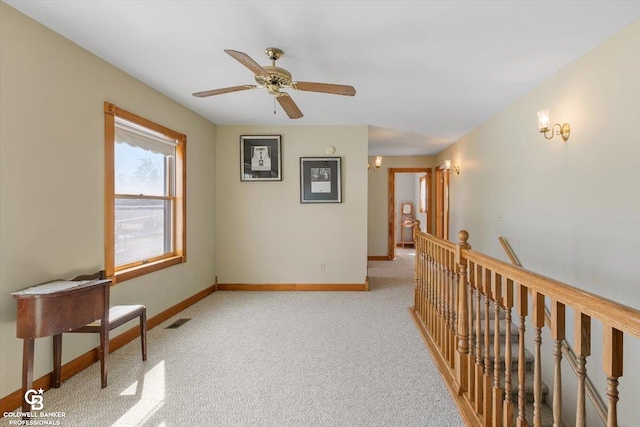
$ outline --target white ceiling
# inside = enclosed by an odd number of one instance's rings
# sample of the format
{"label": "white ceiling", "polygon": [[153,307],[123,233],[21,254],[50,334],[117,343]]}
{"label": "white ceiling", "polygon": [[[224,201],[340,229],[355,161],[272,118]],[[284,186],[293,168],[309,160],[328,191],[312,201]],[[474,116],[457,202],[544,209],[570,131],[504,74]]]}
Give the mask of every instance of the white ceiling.
{"label": "white ceiling", "polygon": [[[437,153],[616,32],[640,17],[640,1],[349,1],[11,1],[7,3],[197,113],[218,124],[370,125],[369,155],[413,155]],[[190,93],[224,87],[255,83],[251,72],[222,51],[227,48],[244,52],[262,65],[270,64],[262,50],[273,45],[286,51],[276,65],[288,69],[296,80],[354,85],[357,91],[355,98],[289,90],[305,117],[291,121],[278,105],[273,115],[273,98],[264,91],[247,91],[196,99]]]}

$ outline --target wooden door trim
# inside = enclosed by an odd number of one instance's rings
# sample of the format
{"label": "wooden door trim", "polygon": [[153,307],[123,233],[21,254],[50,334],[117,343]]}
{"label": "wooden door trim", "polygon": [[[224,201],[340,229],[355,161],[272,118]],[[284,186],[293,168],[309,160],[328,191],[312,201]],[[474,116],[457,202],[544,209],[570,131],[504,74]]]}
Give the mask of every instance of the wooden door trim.
{"label": "wooden door trim", "polygon": [[[432,189],[432,181],[431,177],[433,168],[428,168],[389,168],[388,171],[388,256],[389,260],[395,259],[395,244],[394,240],[395,234],[395,220],[394,216],[395,210],[395,173],[426,173],[429,199],[431,199]],[[427,212],[427,232],[431,233],[431,216]],[[431,203],[427,203],[428,207],[431,205]],[[428,212],[430,211],[429,207]]]}
{"label": "wooden door trim", "polygon": [[446,168],[446,163],[442,163],[436,168],[435,185],[436,226],[435,235],[448,241],[449,233],[449,180],[450,170]]}
{"label": "wooden door trim", "polygon": [[435,236],[443,239],[444,231],[444,210],[443,201],[444,199],[443,194],[444,190],[443,186],[444,177],[443,179],[444,174],[442,170],[437,169],[435,179],[435,207],[436,223]]}

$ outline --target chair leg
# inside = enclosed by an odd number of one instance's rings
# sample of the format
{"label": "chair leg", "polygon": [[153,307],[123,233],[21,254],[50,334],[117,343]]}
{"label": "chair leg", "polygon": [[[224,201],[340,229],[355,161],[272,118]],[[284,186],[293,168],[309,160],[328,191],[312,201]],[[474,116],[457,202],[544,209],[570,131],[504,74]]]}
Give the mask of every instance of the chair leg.
{"label": "chair leg", "polygon": [[145,361],[147,360],[147,339],[146,316],[146,308],[143,308],[142,312],[140,316],[140,329],[142,353],[142,360]]}

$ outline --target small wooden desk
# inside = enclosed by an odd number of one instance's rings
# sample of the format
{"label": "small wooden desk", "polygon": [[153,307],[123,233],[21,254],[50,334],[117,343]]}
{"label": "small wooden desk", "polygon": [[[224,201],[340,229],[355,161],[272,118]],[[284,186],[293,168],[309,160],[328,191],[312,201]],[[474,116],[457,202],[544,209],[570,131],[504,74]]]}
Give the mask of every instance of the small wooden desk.
{"label": "small wooden desk", "polygon": [[60,385],[62,343],[62,333],[79,328],[97,320],[101,320],[100,340],[101,388],[107,387],[108,357],[108,327],[110,279],[78,281],[57,281],[31,287],[11,294],[17,301],[17,337],[23,339],[22,396],[22,412],[29,412],[30,406],[24,399],[25,392],[33,387],[34,338],[53,336],[53,387],[57,389]]}

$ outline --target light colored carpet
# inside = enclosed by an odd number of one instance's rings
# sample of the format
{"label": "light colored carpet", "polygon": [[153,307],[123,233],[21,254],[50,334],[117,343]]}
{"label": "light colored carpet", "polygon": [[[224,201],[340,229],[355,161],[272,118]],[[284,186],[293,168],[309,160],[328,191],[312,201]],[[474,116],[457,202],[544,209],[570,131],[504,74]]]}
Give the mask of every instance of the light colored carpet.
{"label": "light colored carpet", "polygon": [[[399,260],[391,262],[369,262],[370,292],[218,292],[196,304],[149,332],[148,361],[141,363],[138,339],[111,354],[109,384],[106,389],[99,389],[99,363],[95,364],[44,395],[45,411],[65,411],[67,416],[61,420],[61,426],[297,426],[460,426],[464,424],[407,310],[413,303],[413,250],[399,250]],[[192,318],[177,330],[163,328],[178,318]],[[5,417],[0,425],[9,425]]]}

